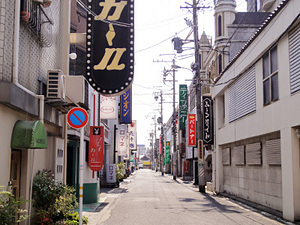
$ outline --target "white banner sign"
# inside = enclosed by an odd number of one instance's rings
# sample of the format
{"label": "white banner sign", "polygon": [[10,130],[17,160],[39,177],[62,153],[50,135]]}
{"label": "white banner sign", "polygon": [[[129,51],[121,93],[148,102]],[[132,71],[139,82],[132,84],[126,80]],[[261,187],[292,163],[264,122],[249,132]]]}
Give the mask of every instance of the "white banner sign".
{"label": "white banner sign", "polygon": [[107,164],[106,175],[106,182],[109,183],[116,183],[116,165],[114,164]]}
{"label": "white banner sign", "polygon": [[119,125],[118,130],[118,143],[117,141],[118,145],[117,148],[118,152],[118,156],[126,156],[127,152],[127,125]]}
{"label": "white banner sign", "polygon": [[131,124],[128,125],[129,141],[129,149],[132,150],[137,150],[137,140],[136,123],[138,121],[134,120],[133,120]]}
{"label": "white banner sign", "polygon": [[117,119],[117,111],[118,113],[117,102],[116,97],[108,97],[101,95],[100,112],[100,118],[103,119]]}

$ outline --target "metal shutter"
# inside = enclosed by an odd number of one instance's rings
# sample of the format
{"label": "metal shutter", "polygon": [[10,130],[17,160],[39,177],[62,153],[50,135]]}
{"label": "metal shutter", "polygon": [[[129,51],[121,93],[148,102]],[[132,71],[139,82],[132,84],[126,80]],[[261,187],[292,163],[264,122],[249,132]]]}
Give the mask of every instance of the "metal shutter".
{"label": "metal shutter", "polygon": [[257,143],[255,143],[246,145],[246,160],[248,165],[260,165],[262,164],[262,160],[261,143],[259,142]]}
{"label": "metal shutter", "polygon": [[281,165],[281,143],[280,139],[273,139],[275,140],[270,140],[266,141],[266,147],[267,159],[267,163],[270,165]]}
{"label": "metal shutter", "polygon": [[300,54],[300,26],[297,26],[299,27],[289,34],[289,43],[290,71],[290,77],[291,93],[293,93],[300,90],[300,66],[299,62]]}
{"label": "metal shutter", "polygon": [[253,66],[249,71],[231,85],[230,84],[229,91],[229,122],[232,122],[256,110],[256,84],[255,71],[255,67]]}
{"label": "metal shutter", "polygon": [[231,159],[230,148],[225,148],[224,150],[223,148],[222,155],[222,161],[223,165],[230,165],[231,163]]}
{"label": "metal shutter", "polygon": [[237,146],[233,148],[233,163],[236,165],[245,165],[245,154],[244,145],[240,146]]}

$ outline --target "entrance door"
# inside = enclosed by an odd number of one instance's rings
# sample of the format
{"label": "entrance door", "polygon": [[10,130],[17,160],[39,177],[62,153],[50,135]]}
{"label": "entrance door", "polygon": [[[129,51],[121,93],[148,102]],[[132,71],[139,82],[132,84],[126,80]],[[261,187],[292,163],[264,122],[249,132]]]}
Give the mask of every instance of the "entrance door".
{"label": "entrance door", "polygon": [[12,193],[13,193],[15,197],[20,197],[20,183],[21,157],[21,151],[16,150],[12,150],[11,159],[11,164],[10,179],[12,187]]}

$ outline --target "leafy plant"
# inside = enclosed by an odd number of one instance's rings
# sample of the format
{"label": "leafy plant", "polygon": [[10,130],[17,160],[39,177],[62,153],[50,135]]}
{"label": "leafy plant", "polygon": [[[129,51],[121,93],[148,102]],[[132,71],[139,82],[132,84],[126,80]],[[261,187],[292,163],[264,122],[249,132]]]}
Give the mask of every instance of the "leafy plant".
{"label": "leafy plant", "polygon": [[29,218],[29,215],[27,215],[27,211],[25,210],[20,209],[20,205],[28,201],[20,201],[20,198],[15,198],[13,194],[12,193],[7,191],[2,191],[3,187],[1,185],[0,190],[0,225],[14,225],[19,222],[23,221]]}
{"label": "leafy plant", "polygon": [[117,166],[117,169],[116,174],[117,180],[122,180],[124,176],[122,172],[125,168],[124,162],[120,162]]}
{"label": "leafy plant", "polygon": [[[76,208],[78,205],[74,188],[60,183],[55,182],[52,175],[50,171],[38,171],[34,178],[33,187],[33,205],[36,209],[35,221],[38,224],[48,225],[53,224],[79,224],[79,216],[77,220],[76,214]],[[83,216],[83,221],[86,221],[87,225],[87,218]]]}

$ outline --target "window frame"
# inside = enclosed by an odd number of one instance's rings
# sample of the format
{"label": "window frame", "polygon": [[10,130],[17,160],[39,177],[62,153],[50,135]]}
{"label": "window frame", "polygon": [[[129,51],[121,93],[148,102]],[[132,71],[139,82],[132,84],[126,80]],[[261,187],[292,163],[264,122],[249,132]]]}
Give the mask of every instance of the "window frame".
{"label": "window frame", "polygon": [[[263,83],[263,102],[264,106],[270,105],[271,104],[279,100],[279,95],[278,74],[278,50],[277,45],[268,50],[262,57]],[[265,84],[268,83],[268,89],[267,91]],[[277,83],[271,82],[276,79],[277,79]],[[271,54],[275,52],[276,56],[275,57]],[[265,98],[268,96],[268,99]]]}

